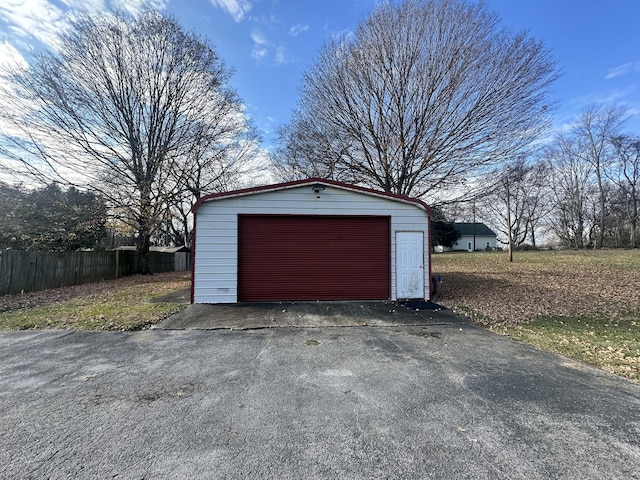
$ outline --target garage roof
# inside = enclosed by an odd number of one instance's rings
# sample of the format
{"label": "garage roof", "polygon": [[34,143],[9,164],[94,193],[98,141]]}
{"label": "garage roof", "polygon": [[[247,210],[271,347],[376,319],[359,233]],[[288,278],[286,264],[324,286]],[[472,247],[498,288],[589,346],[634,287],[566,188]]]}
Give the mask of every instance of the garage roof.
{"label": "garage roof", "polygon": [[236,197],[266,192],[282,190],[299,187],[307,185],[311,187],[315,185],[329,186],[337,188],[365,194],[373,196],[387,198],[402,202],[414,204],[426,211],[431,218],[431,209],[426,203],[418,199],[402,195],[390,193],[328,179],[318,178],[315,177],[306,179],[249,188],[225,192],[211,194],[201,197],[194,205],[192,209],[193,213],[196,213],[198,208],[205,202],[226,198]]}

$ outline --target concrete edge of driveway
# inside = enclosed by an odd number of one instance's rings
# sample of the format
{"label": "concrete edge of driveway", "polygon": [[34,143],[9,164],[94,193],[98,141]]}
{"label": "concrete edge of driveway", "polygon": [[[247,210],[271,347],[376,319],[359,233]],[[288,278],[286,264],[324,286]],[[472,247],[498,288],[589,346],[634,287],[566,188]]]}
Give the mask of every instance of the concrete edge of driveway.
{"label": "concrete edge of driveway", "polygon": [[405,304],[393,301],[343,301],[341,302],[284,302],[221,304],[191,304],[185,309],[165,319],[151,328],[169,330],[210,330],[223,329],[244,330],[291,327],[303,328],[326,327],[347,327],[368,326],[381,327],[398,326],[475,325],[469,319],[431,302],[424,302],[420,304]]}

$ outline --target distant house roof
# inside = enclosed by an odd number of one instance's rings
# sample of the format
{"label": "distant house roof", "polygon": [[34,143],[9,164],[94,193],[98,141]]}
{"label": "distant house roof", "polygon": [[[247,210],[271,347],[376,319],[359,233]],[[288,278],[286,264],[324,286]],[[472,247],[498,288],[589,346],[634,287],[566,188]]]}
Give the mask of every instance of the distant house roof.
{"label": "distant house roof", "polygon": [[455,229],[459,232],[461,236],[496,236],[496,233],[494,232],[488,227],[483,223],[454,223]]}

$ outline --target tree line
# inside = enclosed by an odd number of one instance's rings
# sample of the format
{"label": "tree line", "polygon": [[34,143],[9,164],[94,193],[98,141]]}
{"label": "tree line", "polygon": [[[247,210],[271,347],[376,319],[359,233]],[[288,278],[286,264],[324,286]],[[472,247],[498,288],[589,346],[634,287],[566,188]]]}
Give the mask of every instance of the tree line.
{"label": "tree line", "polygon": [[54,183],[38,189],[27,190],[18,186],[10,186],[0,183],[0,226],[0,249],[24,249],[28,248],[51,251],[73,251],[83,249],[93,249],[102,245],[107,235],[107,207],[100,197],[90,192],[82,192],[74,188],[63,189]]}
{"label": "tree line", "polygon": [[510,239],[513,246],[539,246],[539,235],[543,233],[547,241],[569,248],[637,247],[638,219],[640,215],[640,137],[623,133],[627,113],[620,107],[587,107],[567,130],[556,134],[552,141],[538,150],[535,157],[520,157],[496,170],[485,182],[490,186],[485,195],[475,199],[476,213],[497,229],[504,239]]}

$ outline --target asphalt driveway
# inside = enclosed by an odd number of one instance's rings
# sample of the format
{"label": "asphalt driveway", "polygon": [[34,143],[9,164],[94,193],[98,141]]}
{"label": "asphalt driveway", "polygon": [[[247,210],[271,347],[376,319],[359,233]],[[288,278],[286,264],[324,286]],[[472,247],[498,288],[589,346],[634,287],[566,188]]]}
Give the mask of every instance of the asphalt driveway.
{"label": "asphalt driveway", "polygon": [[325,478],[549,479],[640,479],[640,385],[489,333],[467,322],[444,322],[432,317],[432,323],[370,325],[324,326],[293,326],[240,330],[153,330],[130,333],[78,333],[65,331],[13,332],[0,334],[0,478],[267,478],[290,479]]}

